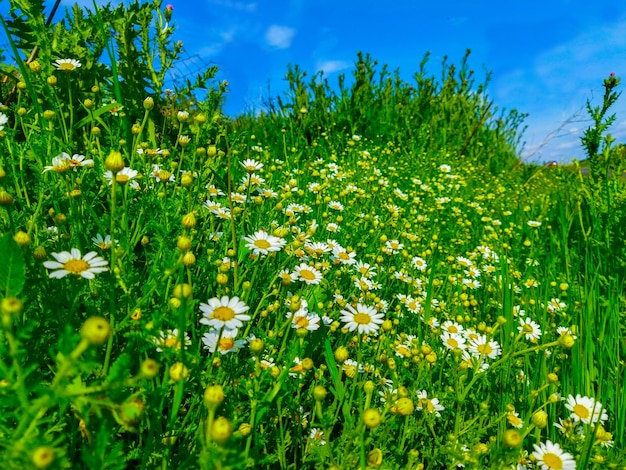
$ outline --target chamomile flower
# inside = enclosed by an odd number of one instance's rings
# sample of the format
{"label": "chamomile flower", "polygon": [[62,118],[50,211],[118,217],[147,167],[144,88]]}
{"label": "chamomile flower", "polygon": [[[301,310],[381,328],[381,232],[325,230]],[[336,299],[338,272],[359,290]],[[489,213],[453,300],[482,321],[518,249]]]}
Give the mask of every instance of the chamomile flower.
{"label": "chamomile flower", "polygon": [[306,308],[298,310],[293,316],[292,319],[292,328],[300,330],[303,329],[303,330],[314,331],[320,328],[320,316],[313,312],[309,312]]}
{"label": "chamomile flower", "polygon": [[70,72],[76,69],[81,67],[80,61],[73,59],[58,59],[53,62],[53,64],[57,70],[66,72]]}
{"label": "chamomile flower", "polygon": [[501,355],[501,348],[498,342],[494,340],[490,340],[488,341],[485,335],[479,335],[478,338],[470,341],[469,350],[474,356],[479,357],[486,357],[492,359],[494,359]]}
{"label": "chamomile flower", "polygon": [[278,252],[285,246],[286,242],[284,239],[273,236],[262,230],[260,230],[249,236],[243,237],[246,242],[246,247],[252,251],[256,255],[267,255],[271,252]]}
{"label": "chamomile flower", "polygon": [[106,250],[110,249],[112,244],[112,240],[110,235],[107,235],[103,237],[101,234],[97,234],[97,236],[92,238],[92,242],[102,250]]}
{"label": "chamomile flower", "polygon": [[356,331],[361,334],[375,334],[384,320],[384,314],[377,312],[375,308],[359,303],[358,302],[356,309],[350,305],[346,305],[346,310],[341,310],[340,313],[342,314],[340,319],[345,323],[345,327],[350,331]]}
{"label": "chamomile flower", "polygon": [[416,256],[412,258],[411,263],[412,264],[414,268],[421,272],[425,271],[427,268],[427,264],[423,258]]}
{"label": "chamomile flower", "polygon": [[[138,189],[140,184],[134,179],[138,176],[138,172],[128,167],[124,167],[124,168],[115,174],[115,179],[118,184],[123,185],[129,183],[130,187],[134,189]],[[111,171],[106,171],[103,176],[107,180],[109,185],[113,185],[112,184],[113,175]]]}
{"label": "chamomile flower", "polygon": [[324,438],[324,434],[322,430],[318,428],[311,428],[310,432],[309,437],[316,445],[323,446],[326,444],[326,440]]}
{"label": "chamomile flower", "polygon": [[215,352],[216,350],[223,355],[236,352],[247,345],[247,341],[244,339],[235,339],[238,333],[237,329],[225,328],[221,330],[216,330],[214,329],[209,332],[204,334],[202,338],[202,342],[207,350],[211,353]]}
{"label": "chamomile flower", "polygon": [[454,333],[450,333],[445,330],[440,337],[445,347],[450,350],[455,351],[464,351],[467,347],[465,338],[459,334]]}
{"label": "chamomile flower", "polygon": [[531,220],[527,222],[527,225],[531,227],[532,228],[537,228],[541,226],[543,224],[539,221],[537,221]]}
{"label": "chamomile flower", "polygon": [[342,264],[347,265],[352,265],[356,263],[356,252],[349,252],[338,244],[333,250],[333,257],[337,260]]}
{"label": "chamomile flower", "polygon": [[535,322],[530,319],[531,318],[525,317],[527,318],[520,318],[519,320],[520,326],[518,326],[518,331],[524,335],[525,339],[533,343],[537,342],[540,337],[542,333],[540,326]]}
{"label": "chamomile flower", "polygon": [[53,157],[52,161],[52,165],[45,166],[43,171],[44,173],[48,171],[53,171],[57,173],[63,173],[69,170],[70,166],[69,162],[70,158],[67,153],[64,152],[59,155],[55,157]]}
{"label": "chamomile flower", "polygon": [[297,279],[309,285],[314,285],[320,283],[323,277],[321,272],[314,267],[308,265],[304,263],[302,263],[294,269],[294,274]]}
{"label": "chamomile flower", "polygon": [[439,403],[439,398],[428,398],[428,394],[426,390],[422,390],[417,393],[418,401],[416,407],[418,411],[422,411],[435,414],[436,418],[441,416],[440,411],[445,410],[445,407]]}
{"label": "chamomile flower", "polygon": [[524,425],[524,421],[519,417],[519,413],[515,411],[511,411],[507,413],[507,420],[514,428],[521,429]]}
{"label": "chamomile flower", "polygon": [[208,304],[201,303],[199,307],[203,315],[203,319],[200,319],[200,323],[211,326],[216,329],[226,328],[227,329],[234,329],[243,326],[243,321],[250,321],[250,316],[244,313],[250,309],[237,297],[231,297],[224,296],[219,299],[215,297],[208,300]]}
{"label": "chamomile flower", "polygon": [[153,340],[154,344],[157,346],[155,351],[162,352],[166,349],[171,350],[180,350],[184,344],[185,349],[191,345],[191,340],[188,334],[185,332],[182,338],[182,343],[178,329],[174,329],[170,330],[161,331],[158,337]]}
{"label": "chamomile flower", "polygon": [[96,252],[92,251],[82,256],[78,249],[72,248],[70,252],[51,253],[56,261],[47,261],[43,263],[44,267],[52,271],[48,274],[50,278],[61,278],[69,274],[82,277],[86,279],[93,279],[96,274],[107,271],[108,262],[102,258],[98,256]]}
{"label": "chamomile flower", "polygon": [[603,423],[609,418],[601,403],[596,401],[595,399],[577,394],[576,397],[569,395],[565,407],[572,412],[569,417],[575,421],[593,425],[599,421]]}
{"label": "chamomile flower", "polygon": [[576,463],[572,455],[563,451],[559,445],[548,440],[544,443],[536,444],[533,445],[535,450],[532,455],[537,461],[537,466],[543,470],[576,470]]}

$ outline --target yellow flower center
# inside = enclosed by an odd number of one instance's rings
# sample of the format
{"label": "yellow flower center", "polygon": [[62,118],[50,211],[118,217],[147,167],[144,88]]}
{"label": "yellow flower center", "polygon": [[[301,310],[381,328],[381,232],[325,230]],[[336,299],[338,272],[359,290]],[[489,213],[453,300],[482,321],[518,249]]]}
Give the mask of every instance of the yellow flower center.
{"label": "yellow flower center", "polygon": [[449,325],[451,326],[448,326],[447,331],[450,333],[459,333],[459,331],[457,327],[453,325]]}
{"label": "yellow flower center", "polygon": [[301,316],[299,316],[294,319],[294,323],[300,328],[306,328],[308,327],[310,323],[307,317]]}
{"label": "yellow flower center", "polygon": [[63,268],[67,271],[74,274],[79,274],[89,269],[90,265],[85,261],[81,259],[71,259],[64,263]]}
{"label": "yellow flower center", "polygon": [[118,173],[115,177],[117,183],[122,184],[128,183],[129,179],[128,175]]}
{"label": "yellow flower center", "polygon": [[267,249],[271,247],[271,245],[267,240],[263,239],[259,239],[254,241],[254,246],[261,249]]}
{"label": "yellow flower center", "polygon": [[344,260],[348,260],[350,257],[347,252],[343,251],[338,253],[338,258]]}
{"label": "yellow flower center", "polygon": [[523,333],[528,334],[532,334],[533,332],[533,327],[529,324],[524,324],[523,327]]}
{"label": "yellow flower center", "polygon": [[180,348],[180,343],[177,338],[173,337],[167,337],[164,342],[164,346],[168,347],[169,348]]}
{"label": "yellow flower center", "polygon": [[158,178],[162,181],[170,180],[169,179],[171,175],[171,174],[169,171],[161,169],[157,173]]}
{"label": "yellow flower center", "polygon": [[300,270],[299,274],[301,278],[311,281],[316,279],[316,277],[314,273],[310,270],[305,270]]}
{"label": "yellow flower center", "polygon": [[357,312],[353,317],[353,321],[358,324],[363,325],[368,324],[371,322],[371,318],[369,314],[361,312]]}
{"label": "yellow flower center", "polygon": [[63,71],[71,71],[75,69],[75,66],[70,62],[63,62],[59,64],[58,63],[58,68]]}
{"label": "yellow flower center", "polygon": [[479,344],[477,347],[477,351],[481,354],[488,356],[493,352],[493,348],[487,343],[483,344]]}
{"label": "yellow flower center", "polygon": [[586,419],[589,418],[590,414],[588,408],[583,405],[577,404],[573,407],[573,412],[582,419]]}
{"label": "yellow flower center", "polygon": [[447,339],[447,343],[451,348],[455,349],[459,347],[459,345],[458,341],[454,338],[449,338]]}
{"label": "yellow flower center", "polygon": [[235,343],[233,339],[224,337],[219,340],[219,349],[223,351],[227,351],[233,348]]}
{"label": "yellow flower center", "polygon": [[557,455],[553,453],[545,453],[543,456],[542,460],[544,464],[548,466],[548,468],[553,469],[562,469],[563,467],[563,460]]}
{"label": "yellow flower center", "polygon": [[235,313],[233,309],[227,306],[220,306],[215,308],[211,317],[224,322],[231,320],[235,317]]}

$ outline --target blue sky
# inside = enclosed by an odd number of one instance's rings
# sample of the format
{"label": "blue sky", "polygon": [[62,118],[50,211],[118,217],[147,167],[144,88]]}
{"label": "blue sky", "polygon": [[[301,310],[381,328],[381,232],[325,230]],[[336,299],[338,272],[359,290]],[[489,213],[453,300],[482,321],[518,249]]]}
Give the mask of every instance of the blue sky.
{"label": "blue sky", "polygon": [[[587,99],[598,105],[603,92],[602,81],[611,71],[626,79],[626,2],[611,0],[528,0],[524,2],[483,0],[422,1],[418,0],[373,1],[329,0],[171,0],[174,7],[173,23],[177,29],[175,36],[184,42],[187,61],[179,70],[194,70],[202,64],[213,63],[219,66],[221,79],[227,79],[231,87],[224,110],[231,115],[260,107],[269,82],[273,94],[282,91],[288,63],[298,64],[311,74],[322,69],[332,84],[339,73],[350,73],[358,51],[368,52],[380,63],[387,63],[392,70],[399,67],[405,80],[410,81],[426,51],[431,51],[428,71],[439,77],[443,55],[457,64],[467,48],[472,49],[469,65],[482,77],[484,69],[493,71],[488,93],[498,107],[528,113],[523,158],[533,161],[584,159],[579,143],[582,132],[589,124],[584,107]],[[626,94],[615,108],[617,119],[610,131],[620,141],[626,141]],[[91,0],[78,2],[91,6]]]}

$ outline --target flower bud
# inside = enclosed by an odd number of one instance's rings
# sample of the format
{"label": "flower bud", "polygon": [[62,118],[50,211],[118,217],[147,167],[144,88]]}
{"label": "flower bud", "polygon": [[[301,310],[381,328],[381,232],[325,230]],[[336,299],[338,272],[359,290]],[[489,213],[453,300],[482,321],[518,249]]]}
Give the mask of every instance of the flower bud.
{"label": "flower bud", "polygon": [[105,318],[94,316],[87,319],[84,323],[80,331],[81,337],[85,339],[90,344],[96,346],[104,344],[108,339],[111,333],[111,328],[109,322]]}
{"label": "flower bud", "polygon": [[175,382],[178,382],[186,379],[189,375],[189,371],[187,367],[181,362],[177,362],[170,367],[169,372],[169,378]]}
{"label": "flower bud", "polygon": [[364,423],[368,428],[373,429],[377,427],[381,424],[382,420],[380,413],[377,409],[370,408],[364,411],[362,415],[362,419]]}
{"label": "flower bud", "polygon": [[223,402],[225,398],[225,394],[222,385],[213,385],[206,388],[204,394],[204,403],[208,410],[215,410]]}
{"label": "flower bud", "polygon": [[221,444],[226,442],[232,434],[233,430],[232,425],[228,419],[224,417],[218,417],[213,423],[211,429],[211,436],[213,440]]}
{"label": "flower bud", "polygon": [[111,151],[105,161],[105,167],[113,173],[116,173],[122,170],[125,166],[123,158],[119,151],[111,150]]}
{"label": "flower bud", "polygon": [[148,111],[153,109],[154,107],[154,99],[151,97],[146,97],[143,102],[143,105],[144,109]]}
{"label": "flower bud", "polygon": [[542,429],[546,427],[548,424],[548,416],[546,412],[542,410],[537,410],[532,416],[531,420],[534,425],[538,428]]}

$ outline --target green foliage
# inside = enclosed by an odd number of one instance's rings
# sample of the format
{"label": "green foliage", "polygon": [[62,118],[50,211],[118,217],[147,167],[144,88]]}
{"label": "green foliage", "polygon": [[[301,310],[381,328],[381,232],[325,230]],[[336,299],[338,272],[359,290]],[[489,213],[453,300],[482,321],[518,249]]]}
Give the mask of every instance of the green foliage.
{"label": "green foliage", "polygon": [[[515,155],[523,114],[499,112],[487,95],[487,83],[476,86],[465,55],[458,67],[444,60],[440,78],[426,74],[427,55],[410,85],[365,54],[358,54],[351,82],[341,76],[336,90],[320,73],[309,81],[297,65],[287,70],[290,93],[271,102],[267,113],[228,120],[219,111],[226,83],[215,84],[213,68],[176,90],[163,90],[166,74],[181,52],[170,25],[172,12],[157,1],[73,11],[49,28],[40,3],[15,1],[6,25],[17,64],[3,66],[6,125],[0,135],[0,455],[3,468],[433,468],[509,469],[542,458],[537,446],[550,440],[582,468],[623,467],[626,430],[624,240],[621,225],[626,190],[620,178],[586,179],[578,169],[524,166]],[[602,154],[614,172],[620,169],[623,148],[606,143]],[[212,85],[202,102],[195,99],[196,89]],[[58,71],[54,60],[74,59]],[[231,320],[238,328],[215,327]]]}
{"label": "green foliage", "polygon": [[6,297],[19,296],[24,288],[25,278],[25,263],[23,254],[19,246],[13,239],[10,234],[6,234],[0,238],[0,259],[2,259],[0,266],[0,291]]}

